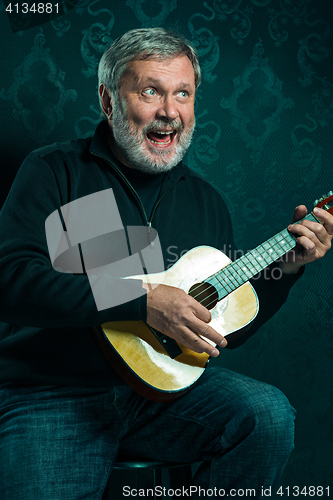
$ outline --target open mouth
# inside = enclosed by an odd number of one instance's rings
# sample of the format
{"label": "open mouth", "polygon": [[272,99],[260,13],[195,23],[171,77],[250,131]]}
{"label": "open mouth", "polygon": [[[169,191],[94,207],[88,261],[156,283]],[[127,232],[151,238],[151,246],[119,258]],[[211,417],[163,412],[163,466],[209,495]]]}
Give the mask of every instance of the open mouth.
{"label": "open mouth", "polygon": [[155,145],[164,147],[168,146],[173,142],[177,132],[176,130],[162,131],[163,130],[156,131],[158,130],[154,130],[147,133],[147,137],[150,143],[154,144]]}

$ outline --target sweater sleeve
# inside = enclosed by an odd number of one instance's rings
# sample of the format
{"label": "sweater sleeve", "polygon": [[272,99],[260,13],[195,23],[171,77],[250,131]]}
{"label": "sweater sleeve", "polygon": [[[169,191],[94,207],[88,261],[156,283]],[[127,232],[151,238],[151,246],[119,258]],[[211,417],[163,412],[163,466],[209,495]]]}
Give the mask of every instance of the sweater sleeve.
{"label": "sweater sleeve", "polygon": [[49,215],[63,205],[65,201],[66,186],[61,186],[53,170],[47,162],[36,153],[32,153],[23,162],[0,214],[0,320],[6,323],[36,327],[87,327],[101,324],[108,321],[146,319],[146,297],[141,280],[114,278],[110,276],[104,289],[111,294],[125,296],[127,290],[131,289],[131,296],[137,298],[113,307],[98,310],[96,304],[88,277],[84,274],[75,274],[59,272],[53,268],[50,260],[45,231],[45,222]]}

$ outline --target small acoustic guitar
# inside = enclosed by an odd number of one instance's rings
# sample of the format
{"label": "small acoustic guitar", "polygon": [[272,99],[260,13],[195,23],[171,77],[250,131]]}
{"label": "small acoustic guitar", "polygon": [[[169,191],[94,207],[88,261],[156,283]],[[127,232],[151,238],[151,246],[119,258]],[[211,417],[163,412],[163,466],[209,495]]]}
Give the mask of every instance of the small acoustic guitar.
{"label": "small acoustic guitar", "polygon": [[[249,280],[296,246],[295,238],[285,229],[233,262],[222,252],[209,246],[199,246],[189,251],[165,272],[134,277],[146,283],[161,283],[183,289],[210,310],[212,318],[210,325],[229,340],[241,336],[257,315],[259,307],[257,295]],[[157,331],[141,321],[122,321],[106,323],[99,327],[94,327],[94,335],[98,345],[108,360],[124,380],[144,397],[156,401],[171,401],[183,395],[201,376],[209,359],[209,355],[205,353],[197,353],[179,344],[174,340]],[[316,206],[333,214],[333,191],[315,202]],[[312,212],[303,219],[320,222]]]}

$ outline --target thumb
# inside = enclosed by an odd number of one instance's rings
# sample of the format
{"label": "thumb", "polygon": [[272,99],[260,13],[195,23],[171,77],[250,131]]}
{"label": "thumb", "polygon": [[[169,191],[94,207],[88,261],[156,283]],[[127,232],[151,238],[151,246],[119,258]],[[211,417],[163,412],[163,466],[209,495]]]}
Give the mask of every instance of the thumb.
{"label": "thumb", "polygon": [[291,222],[293,223],[303,218],[307,215],[307,209],[305,205],[301,205],[297,207],[296,206],[293,217]]}

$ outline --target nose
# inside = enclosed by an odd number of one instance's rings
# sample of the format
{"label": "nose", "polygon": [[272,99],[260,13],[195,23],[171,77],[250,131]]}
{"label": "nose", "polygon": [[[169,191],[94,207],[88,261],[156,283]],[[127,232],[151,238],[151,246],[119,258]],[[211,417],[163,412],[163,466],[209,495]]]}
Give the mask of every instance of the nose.
{"label": "nose", "polygon": [[157,118],[167,121],[171,121],[176,119],[179,115],[178,109],[176,104],[172,96],[165,96],[163,100],[160,101],[160,105],[157,110]]}

